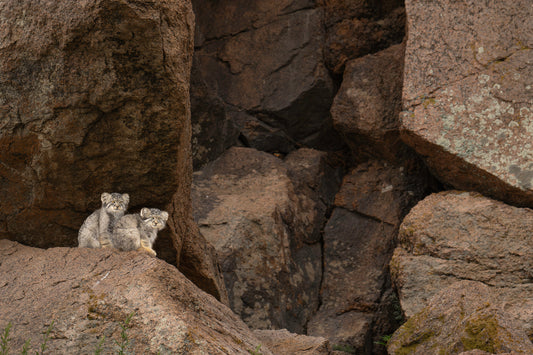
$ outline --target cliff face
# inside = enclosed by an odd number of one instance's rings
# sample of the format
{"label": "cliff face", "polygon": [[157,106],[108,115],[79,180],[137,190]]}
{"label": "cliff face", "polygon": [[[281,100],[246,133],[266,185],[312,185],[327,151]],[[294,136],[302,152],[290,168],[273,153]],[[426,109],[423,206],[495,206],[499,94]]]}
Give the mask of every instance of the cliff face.
{"label": "cliff face", "polygon": [[[18,273],[47,292],[50,301],[66,279],[75,291],[78,277],[88,291],[105,293],[95,325],[114,337],[113,327],[131,307],[140,309],[137,320],[139,342],[150,354],[162,349],[214,353],[247,353],[260,351],[302,354],[325,354],[341,350],[359,354],[385,354],[387,337],[402,325],[389,344],[390,353],[425,353],[437,344],[446,352],[489,351],[488,344],[498,351],[531,349],[532,332],[531,215],[533,188],[532,12],[526,0],[513,3],[406,0],[339,0],[177,1],[89,0],[80,2],[4,1],[0,6],[0,237],[40,248],[76,246],[77,230],[85,218],[98,207],[101,192],[129,192],[132,213],[144,206],[168,209],[172,218],[156,244],[158,255],[178,268],[132,255],[103,251],[53,249],[47,252],[9,242],[0,243],[0,251],[12,264],[1,263],[0,300],[19,294]],[[84,346],[86,315],[72,309],[65,298],[68,319],[56,311],[58,348]],[[98,287],[100,274],[115,268],[125,274],[118,291]],[[8,266],[30,259],[33,254],[52,283],[40,280],[35,270]],[[64,278],[57,263],[46,267],[47,254],[81,266]],[[20,315],[11,309],[0,320],[27,323],[37,311]],[[37,324],[17,332],[17,344],[41,330]],[[230,307],[246,326],[227,310],[197,289],[180,275]],[[157,329],[165,331],[155,344],[140,333]],[[444,297],[449,309],[468,310],[458,316],[438,307],[438,299]],[[131,290],[163,306],[140,305]],[[490,305],[478,305],[473,292],[485,293]],[[78,339],[68,332],[69,321],[84,335]],[[27,292],[26,301],[32,303],[38,292]],[[478,282],[455,284],[464,278]]]}

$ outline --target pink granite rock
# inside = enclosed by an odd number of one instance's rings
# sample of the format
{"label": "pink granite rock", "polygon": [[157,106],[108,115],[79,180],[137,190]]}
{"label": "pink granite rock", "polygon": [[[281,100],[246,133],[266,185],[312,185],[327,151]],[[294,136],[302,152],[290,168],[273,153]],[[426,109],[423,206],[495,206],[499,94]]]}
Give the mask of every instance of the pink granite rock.
{"label": "pink granite rock", "polygon": [[402,121],[403,139],[425,158],[437,177],[447,184],[463,190],[474,190],[509,203],[525,206],[533,206],[533,92],[532,86],[533,68],[533,8],[529,0],[520,0],[513,2],[480,2],[471,0],[460,2],[446,0],[435,2],[408,0],[406,4],[408,29],[409,34],[406,49]]}

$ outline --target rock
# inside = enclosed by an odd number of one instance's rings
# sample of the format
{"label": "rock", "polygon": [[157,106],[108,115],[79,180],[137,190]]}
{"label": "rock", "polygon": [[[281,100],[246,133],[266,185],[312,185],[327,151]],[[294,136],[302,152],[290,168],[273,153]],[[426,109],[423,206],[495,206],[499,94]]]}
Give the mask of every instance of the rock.
{"label": "rock", "polygon": [[313,337],[291,333],[285,329],[280,330],[254,330],[253,334],[275,354],[308,355],[326,355],[330,354],[329,347],[329,343],[327,339],[319,337]]}
{"label": "rock", "polygon": [[505,3],[491,4],[473,1],[462,3],[447,0],[429,3],[425,1],[407,0],[406,4],[409,33],[406,50],[403,98],[404,108],[402,115],[402,138],[427,160],[435,175],[445,183],[461,190],[473,190],[511,204],[533,207],[533,99],[530,79],[533,75],[533,40],[531,22],[533,11],[528,0],[515,1],[511,6]]}
{"label": "rock", "polygon": [[[321,278],[321,261],[320,230],[325,220],[323,201],[331,200],[332,196],[327,197],[329,187],[322,189],[323,179],[329,176],[326,169],[313,179],[305,173],[318,170],[318,166],[325,166],[323,153],[307,150],[289,156],[286,163],[272,155],[249,148],[235,148],[230,149],[222,156],[194,175],[193,195],[194,213],[202,233],[216,249],[229,295],[231,308],[252,328],[284,328],[301,333],[312,313],[318,306],[318,290]],[[301,182],[294,183],[292,176],[302,176]]]}
{"label": "rock", "polygon": [[192,152],[194,169],[197,170],[210,161],[214,160],[230,147],[236,144],[239,133],[239,130],[223,101],[207,86],[206,81],[202,76],[212,74],[200,72],[197,64],[193,64],[193,71],[191,74],[191,111],[192,133]]}
{"label": "rock", "polygon": [[0,4],[0,48],[0,161],[0,237],[13,239],[36,247],[76,246],[77,231],[86,217],[100,206],[99,196],[103,192],[130,192],[132,209],[147,206],[166,208],[179,185],[190,185],[190,178],[180,168],[190,163],[189,83],[194,22],[191,6],[188,1],[153,1],[140,7],[134,3],[112,0],[96,0],[88,2],[58,1],[51,3],[8,0]]}
{"label": "rock", "polygon": [[342,84],[334,100],[331,111],[334,127],[343,137],[346,143],[350,148],[354,157],[360,160],[364,157],[371,157],[385,159],[395,163],[406,159],[411,155],[410,150],[401,140],[399,130],[400,123],[398,118],[401,110],[401,98],[403,75],[403,45],[396,45],[375,54],[369,55],[347,62]]}
{"label": "rock", "polygon": [[342,75],[346,62],[359,57],[382,50],[392,45],[402,42],[405,32],[405,10],[402,1],[394,0],[375,2],[364,0],[351,1],[341,0],[320,0],[325,12],[326,40],[325,58],[327,67],[335,74]]}
{"label": "rock", "polygon": [[[129,314],[133,314],[127,333],[130,344],[127,350],[137,354],[217,354],[222,353],[249,354],[260,342],[239,318],[228,308],[195,286],[174,267],[158,259],[135,252],[118,252],[106,249],[52,248],[45,250],[24,246],[12,241],[0,240],[0,308],[0,329],[12,321],[10,346],[14,350],[21,349],[25,341],[31,339],[32,348],[39,346],[43,331],[54,321],[46,351],[52,354],[92,354],[102,336],[106,337],[103,347],[103,354],[116,351],[115,340],[120,342],[121,325]],[[264,345],[261,349],[263,354],[272,354]]]}
{"label": "rock", "polygon": [[[189,98],[189,80],[193,48],[194,15],[189,1],[153,1],[140,6],[136,3],[113,0],[96,0],[89,2],[58,1],[53,3],[10,1],[0,4],[0,16],[5,19],[0,25],[0,108],[0,238],[9,238],[35,247],[77,246],[77,231],[86,217],[101,205],[99,197],[102,192],[127,192],[131,195],[130,210],[134,212],[145,206],[167,209],[170,213],[169,229],[161,235],[161,243],[166,247],[165,258],[179,265],[183,238],[192,240],[204,250],[195,228],[191,212],[190,189],[192,176],[190,142],[191,132]],[[206,276],[206,283],[222,284],[220,276],[212,266],[212,273]],[[203,259],[195,268],[208,268],[212,260]],[[220,286],[215,295],[223,300],[225,291]]]}
{"label": "rock", "polygon": [[[381,312],[389,312],[384,303],[390,303],[390,297],[384,297],[390,287],[387,269],[394,247],[394,241],[402,216],[421,198],[425,186],[411,176],[404,173],[403,168],[393,167],[377,160],[360,165],[344,178],[342,186],[335,199],[335,208],[324,230],[324,274],[321,290],[321,308],[308,324],[308,335],[327,337],[333,345],[347,346],[357,353],[370,353],[374,345],[372,337],[375,330],[381,335],[394,328],[395,319],[383,319]],[[381,330],[374,327],[379,318]]]}
{"label": "rock", "polygon": [[505,305],[504,311],[509,315],[518,318],[529,336],[533,338],[533,240],[530,235],[533,228],[533,210],[526,208],[516,208],[474,193],[451,191],[431,195],[414,207],[403,221],[399,234],[399,244],[390,263],[393,281],[398,291],[402,307],[407,317],[412,317],[419,312],[428,304],[428,300],[442,289],[460,280],[471,280],[481,282],[491,287]]}
{"label": "rock", "polygon": [[480,282],[468,281],[461,281],[453,284],[435,295],[421,311],[413,316],[400,328],[396,331],[388,343],[389,354],[434,354],[438,353],[455,354],[477,349],[493,354],[514,351],[528,354],[533,353],[533,345],[519,324],[505,311],[500,306],[498,301],[492,292],[492,288]]}
{"label": "rock", "polygon": [[[324,35],[322,10],[313,6],[313,1],[283,0],[263,0],[252,3],[247,1],[215,2],[207,0],[193,1],[197,17],[195,64],[197,68],[194,72],[201,76],[212,91],[210,95],[220,98],[224,103],[228,114],[239,127],[244,144],[257,149],[287,153],[299,146],[318,146],[322,144],[323,132],[328,129],[328,112],[334,93],[333,84],[323,62],[323,49]],[[219,19],[214,19],[212,13],[224,13]],[[202,126],[202,131],[210,131],[209,127]],[[227,21],[233,14],[232,21]]]}

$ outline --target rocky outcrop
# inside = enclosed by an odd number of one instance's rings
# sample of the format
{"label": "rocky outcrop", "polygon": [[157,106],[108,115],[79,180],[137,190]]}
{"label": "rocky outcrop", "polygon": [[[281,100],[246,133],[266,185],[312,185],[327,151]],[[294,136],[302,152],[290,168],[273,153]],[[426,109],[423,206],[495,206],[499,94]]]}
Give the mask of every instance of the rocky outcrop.
{"label": "rocky outcrop", "polygon": [[318,291],[321,279],[321,260],[320,231],[325,219],[327,206],[323,203],[332,200],[337,172],[327,166],[325,153],[307,149],[290,155],[284,161],[272,155],[249,148],[231,148],[221,157],[194,174],[193,196],[195,217],[202,233],[214,246],[218,254],[229,295],[231,308],[252,328],[284,328],[301,333],[312,313],[318,306]]}
{"label": "rocky outcrop", "polygon": [[501,2],[492,4],[475,1],[460,3],[450,0],[429,3],[425,1],[407,0],[406,4],[409,33],[406,51],[403,98],[405,110],[402,115],[403,139],[425,157],[432,170],[442,181],[461,190],[473,190],[512,204],[533,207],[533,146],[531,142],[533,131],[533,101],[531,93],[531,78],[533,74],[533,39],[530,20],[533,15],[529,0],[516,1],[511,4]]}
{"label": "rocky outcrop", "polygon": [[[223,102],[224,115],[228,115],[239,130],[241,139],[245,145],[264,151],[288,153],[301,145],[316,147],[323,144],[324,132],[328,127],[328,113],[334,93],[333,85],[323,62],[324,29],[322,9],[314,6],[311,0],[262,0],[251,3],[245,0],[217,2],[206,0],[195,0],[193,3],[197,17],[195,64],[195,72],[203,86],[211,90],[199,94],[203,97],[214,97]],[[195,136],[200,141],[204,135],[214,131],[210,127],[209,120],[196,112],[193,116],[193,123],[196,127]],[[213,139],[220,141],[222,137],[214,135]],[[200,146],[198,150],[209,149]],[[212,16],[216,13],[224,16]]]}
{"label": "rocky outcrop", "polygon": [[76,246],[77,231],[86,216],[100,206],[99,196],[103,192],[128,192],[132,196],[130,206],[167,207],[178,186],[190,184],[190,178],[179,169],[190,163],[188,146],[190,137],[188,82],[192,56],[193,14],[189,1],[156,1],[140,6],[136,3],[112,0],[96,0],[88,2],[58,1],[52,3],[11,1],[1,3],[0,46],[0,161],[0,235],[34,246]]}
{"label": "rocky outcrop", "polygon": [[[55,354],[92,354],[104,335],[103,353],[114,353],[116,348],[114,340],[121,342],[121,326],[129,314],[134,313],[126,333],[130,343],[127,350],[137,354],[248,354],[261,343],[238,317],[229,309],[199,289],[182,275],[176,268],[158,259],[136,252],[118,252],[106,249],[53,248],[46,250],[27,247],[11,241],[0,240],[0,309],[0,328],[11,322],[13,326],[10,335],[10,345],[13,350],[21,349],[26,340],[30,339],[34,349],[43,337],[42,333],[54,321],[46,351]],[[263,354],[272,354],[265,345],[260,348]]]}
{"label": "rocky outcrop", "polygon": [[500,300],[507,314],[519,319],[528,335],[533,338],[533,240],[530,235],[533,228],[533,210],[526,208],[516,208],[474,193],[452,191],[431,195],[414,207],[402,223],[399,235],[400,246],[395,250],[391,265],[393,281],[398,290],[402,307],[407,317],[411,317],[422,310],[428,303],[429,299],[442,289],[460,280],[472,280],[481,282],[491,287]]}
{"label": "rocky outcrop", "polygon": [[511,351],[523,354],[533,354],[533,345],[518,322],[510,316],[500,305],[498,300],[491,287],[479,282],[469,281],[461,281],[453,284],[432,297],[424,308],[412,317],[393,335],[388,344],[388,350],[390,355],[409,354],[456,354],[476,349],[492,354],[497,353],[507,353]]}
{"label": "rocky outcrop", "polygon": [[308,324],[308,335],[327,337],[332,344],[340,344],[349,347],[358,353],[370,353],[374,345],[372,337],[374,333],[383,335],[391,332],[397,325],[391,315],[387,314],[392,306],[393,299],[387,291],[390,287],[387,268],[394,246],[394,240],[401,220],[408,210],[424,194],[424,185],[416,178],[406,173],[403,168],[393,167],[377,160],[360,165],[344,178],[342,186],[335,199],[335,208],[324,230],[324,274],[321,290],[321,307]]}
{"label": "rocky outcrop", "polygon": [[395,45],[385,50],[347,62],[342,84],[334,100],[331,111],[334,126],[344,139],[346,144],[350,147],[353,156],[360,161],[370,158],[381,158],[393,162],[398,162],[406,159],[413,154],[401,140],[399,128],[400,127],[399,116],[402,104],[401,97],[403,77],[403,65],[404,45]]}
{"label": "rocky outcrop", "polygon": [[346,63],[350,60],[382,50],[392,45],[402,42],[405,32],[405,9],[401,0],[372,1],[368,0],[347,1],[343,0],[318,0],[325,10],[324,21],[326,28],[326,38],[325,55],[327,67],[335,74],[342,74]]}
{"label": "rocky outcrop", "polygon": [[[189,0],[172,1],[160,0],[140,5],[135,2],[111,0],[96,0],[87,2],[58,1],[54,3],[7,1],[0,4],[0,13],[3,20],[0,26],[0,120],[0,238],[8,238],[33,246],[44,247],[77,245],[77,232],[83,221],[91,212],[100,207],[101,192],[128,192],[131,196],[130,211],[146,206],[170,209],[169,231],[162,233],[160,244],[166,246],[162,256],[179,265],[181,254],[188,264],[194,263],[197,269],[208,268],[200,284],[222,284],[217,268],[207,257],[192,262],[190,249],[182,254],[183,239],[191,238],[200,249],[209,248],[196,233],[191,211],[190,188],[192,176],[190,138],[189,80],[193,48],[194,15]],[[224,287],[212,286],[212,293],[224,299]]]}

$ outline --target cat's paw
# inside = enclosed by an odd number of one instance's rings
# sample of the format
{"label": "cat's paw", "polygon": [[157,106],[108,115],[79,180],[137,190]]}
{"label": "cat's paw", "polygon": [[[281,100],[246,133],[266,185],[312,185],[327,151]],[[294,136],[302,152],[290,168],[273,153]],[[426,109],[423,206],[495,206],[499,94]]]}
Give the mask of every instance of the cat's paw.
{"label": "cat's paw", "polygon": [[156,252],[152,249],[148,247],[140,247],[140,248],[136,250],[149,254],[150,256],[154,257],[156,256]]}

